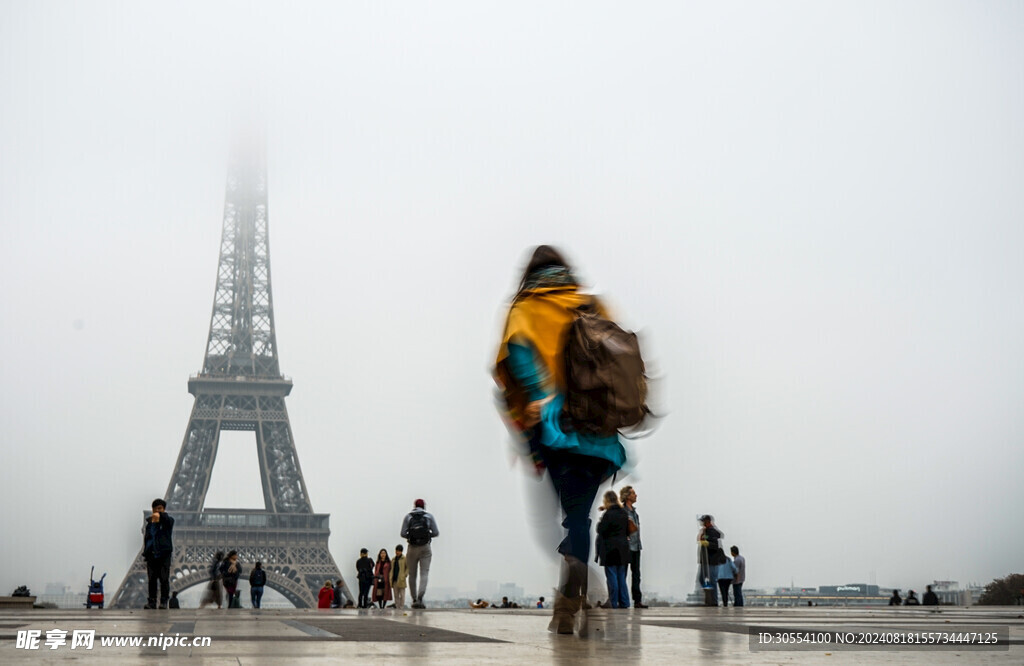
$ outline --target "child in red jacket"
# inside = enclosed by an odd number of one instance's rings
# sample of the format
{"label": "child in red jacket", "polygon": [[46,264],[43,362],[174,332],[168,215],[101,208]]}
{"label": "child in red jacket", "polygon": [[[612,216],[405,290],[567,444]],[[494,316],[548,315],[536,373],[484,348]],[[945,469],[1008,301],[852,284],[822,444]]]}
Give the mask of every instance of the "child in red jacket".
{"label": "child in red jacket", "polygon": [[320,589],[319,594],[318,608],[323,609],[330,609],[334,594],[332,581],[329,580],[324,583],[324,587]]}

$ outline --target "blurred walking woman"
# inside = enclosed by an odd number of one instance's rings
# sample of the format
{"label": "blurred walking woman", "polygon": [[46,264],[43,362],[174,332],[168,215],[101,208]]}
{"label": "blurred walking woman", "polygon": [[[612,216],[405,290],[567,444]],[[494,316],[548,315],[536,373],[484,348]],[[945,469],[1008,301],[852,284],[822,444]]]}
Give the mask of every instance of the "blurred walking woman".
{"label": "blurred walking woman", "polygon": [[553,619],[549,630],[572,634],[575,614],[582,608],[585,599],[591,538],[589,517],[600,484],[625,463],[625,452],[616,435],[605,436],[575,431],[561,419],[566,387],[563,351],[568,329],[581,306],[593,305],[601,313],[602,307],[593,296],[582,293],[571,268],[559,251],[543,244],[534,251],[524,271],[509,311],[496,359],[495,379],[503,393],[507,423],[526,445],[538,472],[548,471],[564,515],[563,525],[568,533],[557,549],[565,560],[553,608]]}
{"label": "blurred walking woman", "polygon": [[628,540],[628,515],[619,502],[618,495],[610,490],[605,493],[602,508],[603,514],[597,525],[598,561],[604,567],[609,593],[609,602],[612,608],[629,608],[629,593],[626,581],[626,570],[630,560],[630,554]]}
{"label": "blurred walking woman", "polygon": [[215,554],[209,570],[210,576],[210,580],[201,600],[199,608],[203,608],[208,605],[215,603],[218,608],[222,608],[222,576],[221,567],[224,560],[224,551],[217,551]]}
{"label": "blurred walking woman", "polygon": [[230,550],[221,565],[221,569],[224,588],[227,594],[227,600],[229,609],[235,601],[235,597],[238,581],[242,573],[242,567],[238,560],[238,553],[234,550]]}
{"label": "blurred walking woman", "polygon": [[378,559],[375,565],[374,574],[374,584],[372,596],[372,600],[378,603],[381,609],[385,608],[386,602],[392,600],[391,577],[391,561],[385,548],[381,549],[378,554]]}

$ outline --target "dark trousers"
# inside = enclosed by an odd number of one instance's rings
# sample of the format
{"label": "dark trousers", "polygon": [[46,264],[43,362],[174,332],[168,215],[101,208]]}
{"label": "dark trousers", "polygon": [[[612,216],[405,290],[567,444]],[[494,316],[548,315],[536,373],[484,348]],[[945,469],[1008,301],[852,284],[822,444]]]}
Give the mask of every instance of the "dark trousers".
{"label": "dark trousers", "polygon": [[251,586],[250,588],[252,608],[256,608],[257,609],[261,607],[261,601],[264,591],[264,586],[260,585],[261,586]]}
{"label": "dark trousers", "polygon": [[370,594],[372,583],[372,578],[370,579],[359,579],[359,597],[358,608],[370,608]]}
{"label": "dark trousers", "polygon": [[562,524],[567,530],[567,535],[558,547],[558,551],[564,555],[569,555],[585,563],[589,561],[591,537],[590,530],[591,524],[590,515],[598,489],[609,468],[609,462],[603,459],[558,451],[544,448],[543,459],[559,499],[560,504],[565,517]]}
{"label": "dark trousers", "polygon": [[564,517],[562,525],[568,532],[556,550],[565,557],[566,565],[563,569],[563,576],[559,583],[559,591],[566,597],[573,599],[587,595],[588,565],[592,539],[590,514],[601,482],[606,478],[610,465],[608,461],[598,458],[555,450],[540,446],[538,450],[547,469],[558,498]]}
{"label": "dark trousers", "polygon": [[171,559],[171,554],[163,557],[147,559],[148,589],[148,606],[152,608],[157,607],[157,589],[159,583],[160,601],[160,605],[165,606],[168,602],[170,594],[170,583],[169,579]]}
{"label": "dark trousers", "polygon": [[742,590],[743,583],[733,583],[734,606],[739,607],[744,607],[744,600]]}
{"label": "dark trousers", "polygon": [[630,551],[631,557],[629,566],[631,574],[631,592],[634,605],[642,603],[640,563],[641,551],[636,551]]}
{"label": "dark trousers", "polygon": [[728,606],[729,594],[728,594],[731,583],[731,579],[718,579],[717,581],[718,587],[721,593],[722,601],[722,606]]}

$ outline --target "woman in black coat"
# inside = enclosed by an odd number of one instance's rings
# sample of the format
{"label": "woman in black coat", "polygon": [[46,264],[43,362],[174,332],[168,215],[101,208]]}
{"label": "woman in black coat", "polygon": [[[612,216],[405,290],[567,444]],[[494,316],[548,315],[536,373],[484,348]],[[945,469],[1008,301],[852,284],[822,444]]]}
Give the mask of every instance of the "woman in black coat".
{"label": "woman in black coat", "polygon": [[609,601],[612,608],[629,608],[629,590],[626,580],[626,572],[630,559],[628,540],[628,516],[620,504],[617,495],[614,491],[606,491],[601,509],[604,513],[597,526],[597,541],[598,563],[604,566],[609,593]]}

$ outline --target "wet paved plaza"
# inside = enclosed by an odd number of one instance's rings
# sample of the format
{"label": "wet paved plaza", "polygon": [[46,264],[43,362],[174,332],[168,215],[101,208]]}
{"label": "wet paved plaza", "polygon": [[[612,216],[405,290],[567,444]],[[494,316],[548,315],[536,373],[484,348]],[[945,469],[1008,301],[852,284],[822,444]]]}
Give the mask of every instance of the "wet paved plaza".
{"label": "wet paved plaza", "polygon": [[[672,664],[696,662],[737,664],[748,663],[798,664],[803,663],[1024,663],[1024,608],[863,609],[818,607],[777,609],[658,608],[639,611],[594,610],[590,613],[586,636],[558,636],[545,631],[551,611],[529,610],[324,611],[302,610],[176,610],[172,611],[66,610],[0,611],[0,663],[45,663],[72,660],[100,663],[147,663],[268,664],[329,662],[459,664],[504,663],[592,664],[615,663]],[[770,634],[786,631],[862,633],[934,631],[945,628],[982,634],[995,627],[1002,627],[1001,643],[990,649],[967,647],[865,651],[837,645],[770,651],[751,649],[750,628]],[[169,640],[209,637],[209,646],[104,647],[102,641],[152,636]],[[94,631],[93,648],[71,647],[74,632]],[[18,648],[19,632],[39,631],[37,649]]]}

